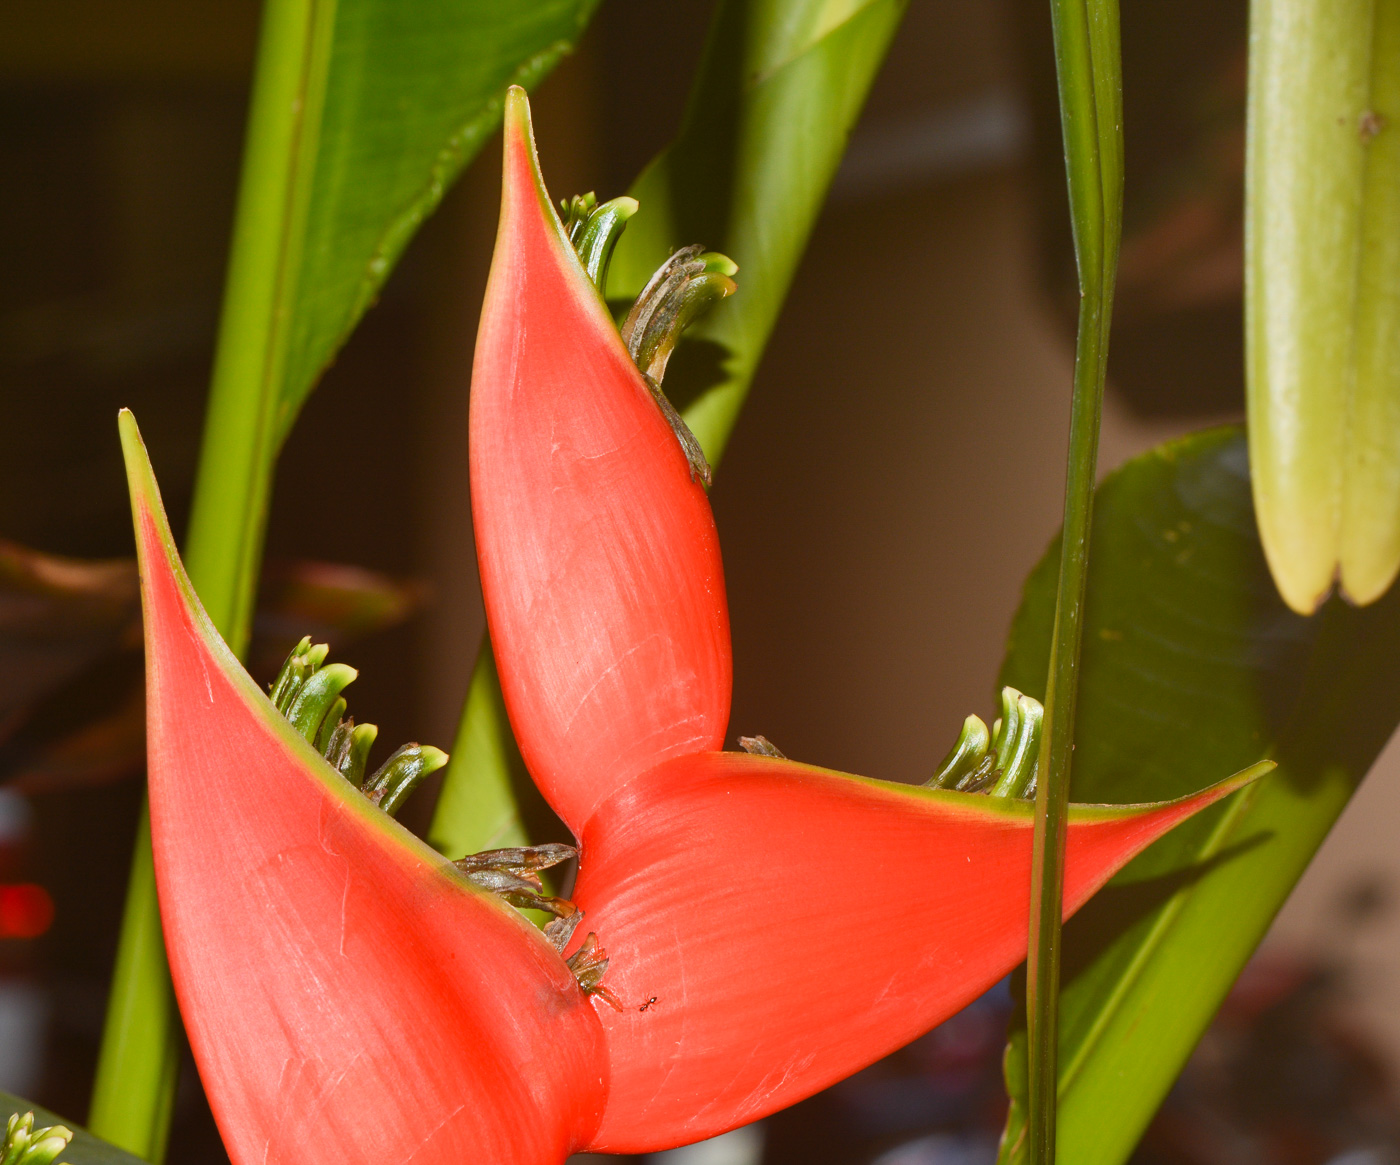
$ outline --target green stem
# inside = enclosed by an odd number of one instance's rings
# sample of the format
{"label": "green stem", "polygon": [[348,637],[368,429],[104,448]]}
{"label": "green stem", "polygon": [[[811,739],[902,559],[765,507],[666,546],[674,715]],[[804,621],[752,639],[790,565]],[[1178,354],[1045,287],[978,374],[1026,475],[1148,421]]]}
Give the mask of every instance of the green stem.
{"label": "green stem", "polygon": [[[185,559],[200,600],[230,647],[240,655],[248,644],[275,460],[282,382],[335,15],[335,0],[266,0],[227,283]],[[148,824],[142,815],[89,1122],[92,1132],[155,1163],[163,1160],[178,1063],[178,1029],[160,933]]]}
{"label": "green stem", "polygon": [[1094,490],[1112,298],[1121,226],[1122,179],[1121,64],[1116,0],[1051,0],[1070,201],[1081,297],[1072,404],[1061,561],[1037,783],[1027,975],[1029,1113],[1028,1144],[1031,1165],[1051,1165],[1055,1161],[1059,992],[1066,809],[1069,797],[1078,675]]}
{"label": "green stem", "polygon": [[164,1156],[178,1074],[180,1043],[156,900],[148,813],[143,805],[114,971],[114,985],[105,1020],[102,1044],[88,1123],[101,1137],[146,1160],[158,1161]]}
{"label": "green stem", "polygon": [[451,752],[450,766],[459,766],[458,771],[473,775],[471,780],[444,781],[428,834],[429,843],[447,856],[457,858],[488,849],[519,847],[529,844],[520,816],[511,778],[523,773],[523,764],[509,726],[489,636],[482,640],[459,730]]}

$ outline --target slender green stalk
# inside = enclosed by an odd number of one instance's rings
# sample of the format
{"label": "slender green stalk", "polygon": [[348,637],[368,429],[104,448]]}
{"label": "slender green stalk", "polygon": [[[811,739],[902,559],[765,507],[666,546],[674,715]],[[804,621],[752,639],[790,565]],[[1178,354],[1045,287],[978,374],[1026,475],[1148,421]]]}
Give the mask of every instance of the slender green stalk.
{"label": "slender green stalk", "polygon": [[462,856],[483,850],[528,845],[528,838],[520,817],[511,777],[524,768],[508,723],[489,637],[483,637],[450,763],[474,779],[444,782],[428,835],[429,842],[444,854]]}
{"label": "slender green stalk", "polygon": [[[204,439],[185,557],[191,577],[211,618],[232,649],[241,653],[248,643],[276,452],[275,423],[320,119],[336,0],[268,0],[264,14],[241,185]],[[160,932],[148,820],[142,816],[89,1120],[92,1132],[155,1163],[164,1157],[178,1064],[178,1026]]]}
{"label": "slender green stalk", "polygon": [[267,0],[230,263],[200,463],[184,561],[205,608],[230,647],[241,655],[249,638],[277,445],[277,411],[299,267],[336,4],[334,0]]}
{"label": "slender green stalk", "polygon": [[177,1080],[180,1047],[156,898],[148,813],[143,806],[115,966],[112,992],[106,1018],[88,1125],[105,1139],[147,1160],[158,1161],[164,1156]]}
{"label": "slender green stalk", "polygon": [[1028,1145],[1031,1165],[1051,1165],[1055,1161],[1059,992],[1066,808],[1069,796],[1078,674],[1095,478],[1112,298],[1121,226],[1122,171],[1121,78],[1117,0],[1051,0],[1068,183],[1081,297],[1071,419],[1062,550],[1037,784],[1027,976],[1029,1100]]}

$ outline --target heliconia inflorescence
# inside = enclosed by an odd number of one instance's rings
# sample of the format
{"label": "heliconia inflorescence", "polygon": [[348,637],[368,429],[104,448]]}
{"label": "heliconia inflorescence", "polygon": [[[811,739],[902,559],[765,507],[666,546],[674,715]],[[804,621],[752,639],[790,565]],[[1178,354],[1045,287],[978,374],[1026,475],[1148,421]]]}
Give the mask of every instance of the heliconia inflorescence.
{"label": "heliconia inflorescence", "polygon": [[[355,673],[304,639],[266,696],[251,682],[203,615],[177,557],[133,419],[122,419],[146,611],[151,817],[157,877],[174,981],[201,1074],[234,1165],[286,1159],[353,1164],[393,1151],[428,1165],[462,1160],[557,1165],[572,1151],[649,1152],[712,1136],[807,1096],[928,1030],[1005,975],[1025,955],[1039,704],[1008,688],[993,730],[973,716],[926,789],[857,778],[789,761],[763,736],[741,738],[745,753],[720,752],[729,714],[731,663],[726,597],[703,457],[660,389],[667,357],[685,320],[733,289],[734,264],[692,246],[673,255],[618,330],[600,295],[610,246],[634,206],[575,198],[558,217],[538,173],[524,92],[512,88],[506,103],[503,213],[473,371],[471,450],[473,505],[485,603],[508,712],[531,774],[580,841],[573,899],[548,894],[539,872],[576,854],[563,844],[496,850],[448,863],[388,815],[440,752],[409,745],[367,777],[373,730],[345,718],[344,689]],[[1179,821],[1251,780],[1266,764],[1182,800],[1148,806],[1071,807],[1065,909],[1072,912],[1124,863]],[[514,908],[541,908],[553,918],[542,934]]]}
{"label": "heliconia inflorescence", "polygon": [[[611,1083],[593,1150],[641,1153],[708,1137],[792,1103],[903,1045],[977,996],[1024,958],[1028,923],[1033,781],[1041,715],[1039,704],[1007,688],[995,733],[973,717],[951,755],[928,790],[846,776],[785,760],[763,737],[744,738],[753,756],[718,752],[729,704],[730,643],[718,547],[707,498],[642,359],[634,363],[553,210],[538,170],[523,91],[507,98],[502,220],[474,363],[471,416],[473,512],[487,615],[509,716],[530,772],[582,843],[574,901],[611,957],[606,984],[619,1007],[596,1005],[607,1036]],[[1258,768],[1177,803],[1071,809],[1066,907],[1071,912],[1130,858],[1176,823],[1252,779]],[[673,270],[703,258],[693,246],[679,250],[638,301],[652,303]]]}

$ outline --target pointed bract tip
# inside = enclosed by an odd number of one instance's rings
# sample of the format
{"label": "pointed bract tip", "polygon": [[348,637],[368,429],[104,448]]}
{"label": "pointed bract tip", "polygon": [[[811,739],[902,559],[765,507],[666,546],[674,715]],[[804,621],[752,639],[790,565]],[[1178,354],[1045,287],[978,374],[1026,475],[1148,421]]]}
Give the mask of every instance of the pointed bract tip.
{"label": "pointed bract tip", "polygon": [[538,181],[539,172],[535,148],[530,103],[526,91],[518,85],[513,85],[507,91],[503,112],[504,145],[507,161],[515,151],[523,148],[529,160],[531,170]]}
{"label": "pointed bract tip", "polygon": [[511,84],[505,94],[504,116],[507,127],[530,129],[530,109],[527,91],[521,85]]}
{"label": "pointed bract tip", "polygon": [[118,424],[129,491],[134,515],[146,515],[154,523],[161,538],[169,550],[173,550],[173,540],[150,459],[132,410],[123,408],[119,413]]}
{"label": "pointed bract tip", "polygon": [[138,424],[131,410],[127,408],[121,408],[118,415],[118,428],[129,486],[134,488],[140,479],[143,485],[147,479],[153,482],[153,474]]}
{"label": "pointed bract tip", "polygon": [[555,207],[549,197],[543,178],[535,143],[528,95],[522,87],[513,84],[507,91],[504,110],[503,209],[520,196],[510,194],[513,189],[520,191],[527,172],[537,198],[543,205],[543,214],[553,225],[562,242],[567,246],[567,241]]}
{"label": "pointed bract tip", "polygon": [[1278,767],[1276,761],[1266,759],[1257,762],[1201,790],[1167,801],[1127,805],[1101,806],[1087,804],[1073,807],[1089,810],[1110,809],[1123,812],[1130,815],[1153,810],[1189,809],[1192,814],[1252,784]]}
{"label": "pointed bract tip", "polygon": [[1277,762],[1270,759],[1265,759],[1247,767],[1193,796],[1204,799],[1209,798],[1209,804],[1254,783],[1278,767]]}

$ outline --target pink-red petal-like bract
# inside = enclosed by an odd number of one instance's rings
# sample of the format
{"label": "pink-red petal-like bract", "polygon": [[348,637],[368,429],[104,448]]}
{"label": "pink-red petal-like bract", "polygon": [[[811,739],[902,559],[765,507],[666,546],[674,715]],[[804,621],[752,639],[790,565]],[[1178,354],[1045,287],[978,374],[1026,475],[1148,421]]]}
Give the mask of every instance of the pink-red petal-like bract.
{"label": "pink-red petal-like bract", "polygon": [[493,643],[507,645],[496,659],[507,709],[529,771],[550,803],[576,835],[604,797],[667,758],[721,748],[730,710],[731,660],[727,607],[718,541],[707,497],[628,354],[601,298],[573,252],[539,178],[525,94],[513,88],[506,101],[503,207],[474,359],[470,412],[472,512],[486,612]]}
{"label": "pink-red petal-like bract", "polygon": [[[583,844],[575,897],[611,959],[605,983],[624,1010],[593,1001],[607,1034],[610,1085],[602,1122],[589,1147],[610,1152],[649,1152],[715,1135],[810,1095],[923,1033],[982,992],[1025,957],[1033,812],[1027,803],[871,782],[785,761],[719,753],[729,705],[730,651],[719,554],[708,502],[566,239],[539,174],[522,90],[507,100],[502,214],[474,367],[471,425],[473,508],[484,597],[508,712],[529,771]],[[1066,909],[1071,912],[1131,857],[1179,821],[1258,774],[1252,771],[1177,803],[1071,810]]]}
{"label": "pink-red petal-like bract", "polygon": [[158,893],[174,985],[199,1071],[233,1165],[379,1165],[387,1156],[424,1165],[460,1165],[465,1161],[556,1165],[587,1140],[598,1122],[607,1088],[600,1022],[560,957],[520,914],[470,885],[449,863],[372,805],[297,734],[240,667],[203,613],[179,562],[134,420],[126,413],[122,422],[142,581],[146,639],[150,815]]}

